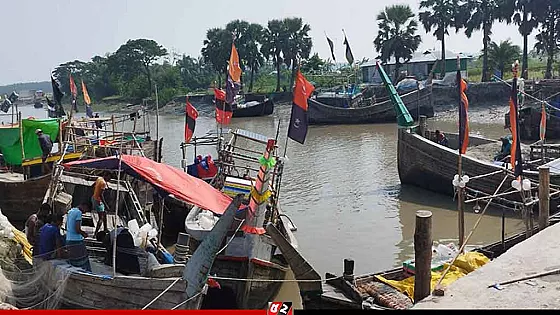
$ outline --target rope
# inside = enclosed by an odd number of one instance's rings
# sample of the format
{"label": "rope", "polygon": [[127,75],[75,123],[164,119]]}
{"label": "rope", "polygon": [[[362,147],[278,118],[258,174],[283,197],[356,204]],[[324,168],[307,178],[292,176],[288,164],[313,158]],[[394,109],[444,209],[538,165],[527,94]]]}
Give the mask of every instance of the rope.
{"label": "rope", "polygon": [[208,277],[215,280],[227,280],[231,281],[250,282],[259,282],[282,283],[294,283],[292,282],[301,283],[308,283],[321,282],[321,283],[337,279],[342,278],[342,276],[338,276],[322,279],[317,280],[315,279],[303,279],[299,280],[295,279],[257,279],[239,278],[225,277],[213,276]]}
{"label": "rope", "polygon": [[246,219],[243,219],[238,226],[233,235],[226,245],[216,253],[216,256],[220,254],[223,250],[225,250],[235,237],[237,233],[243,224],[245,220]]}
{"label": "rope", "polygon": [[184,301],[172,308],[170,309],[173,310],[174,310],[178,308],[179,307],[180,307],[188,302],[202,294],[203,291],[201,291],[199,292],[192,297],[187,299],[187,300]]}
{"label": "rope", "polygon": [[180,280],[183,278],[178,278],[173,282],[164,290],[152,300],[146,305],[141,309],[144,310],[151,305],[164,294],[174,285]]}

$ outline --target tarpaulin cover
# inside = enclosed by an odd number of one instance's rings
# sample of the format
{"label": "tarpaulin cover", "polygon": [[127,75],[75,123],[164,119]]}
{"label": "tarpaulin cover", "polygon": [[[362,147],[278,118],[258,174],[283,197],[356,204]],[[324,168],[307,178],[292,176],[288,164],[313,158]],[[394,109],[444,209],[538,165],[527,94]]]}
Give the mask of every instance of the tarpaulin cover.
{"label": "tarpaulin cover", "polygon": [[[486,264],[490,259],[478,252],[472,251],[459,255],[445,276],[441,283],[445,287],[460,278]],[[385,283],[404,293],[412,300],[414,296],[414,276],[412,276],[400,281],[393,280],[389,280],[381,276],[377,275],[376,278]],[[431,271],[431,290],[432,292],[443,273],[443,271],[437,272]],[[447,269],[448,264],[444,264],[443,270]]]}
{"label": "tarpaulin cover", "polygon": [[[37,129],[42,129],[43,133],[49,135],[52,141],[55,142],[59,131],[58,119],[22,119],[25,159],[31,159],[41,157],[42,153],[35,131]],[[2,153],[7,164],[14,165],[22,165],[22,153],[20,139],[20,132],[19,127],[2,127],[0,130],[0,152]]]}
{"label": "tarpaulin cover", "polygon": [[[127,155],[122,155],[122,159],[121,170],[134,177],[149,183],[161,193],[172,194],[175,198],[211,211],[217,214],[223,214],[231,202],[232,198],[219,191],[204,181],[189,175],[183,171],[165,164],[159,163],[144,157]],[[76,166],[108,170],[114,170],[118,169],[119,159],[116,157],[109,157],[105,158],[93,159],[75,161],[63,164],[66,168]]]}

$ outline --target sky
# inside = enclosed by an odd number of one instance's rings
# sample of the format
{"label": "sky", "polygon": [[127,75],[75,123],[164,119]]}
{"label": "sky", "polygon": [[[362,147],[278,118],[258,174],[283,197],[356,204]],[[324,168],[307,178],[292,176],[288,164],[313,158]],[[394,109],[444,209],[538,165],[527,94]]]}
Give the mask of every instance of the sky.
{"label": "sky", "polygon": [[[375,17],[386,6],[394,4],[408,4],[417,14],[420,0],[347,0],[343,1],[325,0],[215,0],[209,1],[195,0],[73,0],[4,0],[0,3],[2,39],[0,61],[0,85],[16,83],[49,80],[49,74],[59,64],[76,59],[86,61],[97,55],[104,55],[115,50],[129,39],[144,38],[153,39],[170,51],[199,57],[207,28],[224,27],[230,20],[241,19],[264,25],[271,19],[281,19],[287,17],[300,17],[311,26],[310,34],[313,40],[313,51],[326,60],[330,55],[325,33],[334,41],[336,61],[344,61],[343,28],[346,34],[355,59],[360,60],[364,57],[372,59],[377,56],[373,44],[378,29]],[[474,33],[469,40],[462,31],[456,34],[453,28],[446,40],[446,49],[454,52],[477,53],[482,49],[482,37],[480,31]],[[496,23],[493,28],[492,40],[499,42],[509,38],[515,44],[522,46],[522,39],[515,26]],[[420,25],[418,33],[423,37],[419,50],[440,49],[441,44]],[[529,36],[529,48],[534,45],[536,31]]]}

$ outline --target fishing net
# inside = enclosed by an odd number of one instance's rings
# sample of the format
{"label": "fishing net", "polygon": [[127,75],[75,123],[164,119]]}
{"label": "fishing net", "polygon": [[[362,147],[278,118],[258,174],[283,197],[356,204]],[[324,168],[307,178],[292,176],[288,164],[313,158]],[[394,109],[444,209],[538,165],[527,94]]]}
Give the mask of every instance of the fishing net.
{"label": "fishing net", "polygon": [[57,309],[59,307],[69,274],[63,271],[57,271],[50,263],[32,264],[31,253],[31,246],[27,241],[24,234],[16,229],[10,224],[5,216],[0,212],[0,308],[7,308],[11,305],[21,309]]}

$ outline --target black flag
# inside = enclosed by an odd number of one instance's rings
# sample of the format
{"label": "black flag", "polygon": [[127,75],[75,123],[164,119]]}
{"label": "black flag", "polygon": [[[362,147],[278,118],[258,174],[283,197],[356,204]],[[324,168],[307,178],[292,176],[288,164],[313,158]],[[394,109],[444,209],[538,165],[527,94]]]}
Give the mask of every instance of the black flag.
{"label": "black flag", "polygon": [[333,60],[334,61],[336,61],[334,53],[334,44],[331,39],[327,38],[329,37],[327,35],[326,38],[330,47],[331,53]]}
{"label": "black flag", "polygon": [[346,45],[346,58],[350,65],[352,65],[354,61],[354,58],[350,48],[349,44],[347,40],[346,35],[345,36],[344,45]]}
{"label": "black flag", "polygon": [[[54,105],[47,97],[47,101],[49,108],[49,117],[54,118],[61,117],[66,114],[65,113],[61,103],[62,98],[64,95],[54,78],[51,75],[51,81],[53,92],[53,96],[55,101]],[[54,107],[54,110],[51,110],[52,107]]]}

